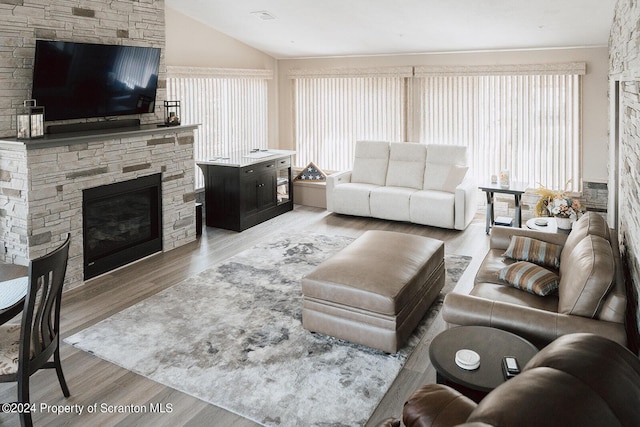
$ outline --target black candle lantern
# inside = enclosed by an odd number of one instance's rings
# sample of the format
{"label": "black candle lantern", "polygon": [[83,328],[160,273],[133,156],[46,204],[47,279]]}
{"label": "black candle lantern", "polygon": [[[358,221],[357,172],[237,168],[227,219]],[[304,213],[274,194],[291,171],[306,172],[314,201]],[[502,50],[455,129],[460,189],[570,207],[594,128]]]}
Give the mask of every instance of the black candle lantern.
{"label": "black candle lantern", "polygon": [[17,139],[30,139],[39,138],[44,136],[44,106],[36,106],[36,100],[29,100],[24,101],[23,108],[18,110],[16,117]]}
{"label": "black candle lantern", "polygon": [[165,126],[175,126],[180,125],[180,101],[164,101],[165,115]]}

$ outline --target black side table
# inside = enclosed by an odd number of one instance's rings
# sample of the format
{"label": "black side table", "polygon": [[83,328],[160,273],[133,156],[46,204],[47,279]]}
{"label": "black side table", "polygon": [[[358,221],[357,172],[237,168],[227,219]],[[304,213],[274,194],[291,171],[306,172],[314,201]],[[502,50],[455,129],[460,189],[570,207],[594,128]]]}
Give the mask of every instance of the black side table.
{"label": "black side table", "polygon": [[[437,372],[437,383],[451,386],[473,400],[478,402],[489,392],[505,381],[502,370],[502,360],[504,356],[511,356],[516,358],[521,370],[526,364],[538,351],[534,345],[522,338],[512,333],[494,328],[479,326],[461,326],[448,329],[436,336],[430,344],[429,353],[430,359]],[[462,349],[474,350],[480,357],[480,366],[474,370],[465,370],[458,366],[455,361],[456,352]]]}
{"label": "black side table", "polygon": [[486,223],[486,233],[489,234],[491,226],[494,224],[494,209],[493,211],[494,194],[497,193],[512,194],[515,199],[515,210],[514,227],[519,228],[521,227],[521,208],[520,203],[522,194],[524,194],[528,187],[528,183],[522,182],[511,182],[509,187],[505,188],[496,183],[492,183],[480,185],[478,188],[486,193],[487,200]]}

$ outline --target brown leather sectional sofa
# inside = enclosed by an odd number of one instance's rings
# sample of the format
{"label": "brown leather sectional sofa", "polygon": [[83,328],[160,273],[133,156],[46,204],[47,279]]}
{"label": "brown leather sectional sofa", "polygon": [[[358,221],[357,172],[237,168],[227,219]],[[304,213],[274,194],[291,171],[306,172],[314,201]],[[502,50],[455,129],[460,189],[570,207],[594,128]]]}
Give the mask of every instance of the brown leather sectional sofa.
{"label": "brown leather sectional sofa", "polygon": [[386,419],[379,427],[398,427],[402,425],[409,427],[488,426],[548,427],[597,426],[640,426],[640,359],[621,345],[595,334],[569,334],[558,339],[538,353],[524,368],[522,373],[500,385],[477,404],[448,386],[437,384],[428,384],[415,391],[405,404],[403,411],[403,423],[398,419]]}
{"label": "brown leather sectional sofa", "polygon": [[[599,214],[587,212],[575,224],[569,235],[506,227],[494,227],[491,232],[490,247],[476,275],[473,288],[470,294],[450,293],[445,298],[442,313],[448,326],[473,325],[494,327],[512,332],[526,339],[541,348],[563,335],[578,332],[589,332],[604,336],[626,346],[627,336],[624,323],[627,301],[616,237],[610,230],[605,220]],[[562,246],[558,271],[560,280],[557,294],[538,296],[511,286],[498,278],[498,272],[504,267],[516,261],[503,256],[513,236],[525,236]]]}

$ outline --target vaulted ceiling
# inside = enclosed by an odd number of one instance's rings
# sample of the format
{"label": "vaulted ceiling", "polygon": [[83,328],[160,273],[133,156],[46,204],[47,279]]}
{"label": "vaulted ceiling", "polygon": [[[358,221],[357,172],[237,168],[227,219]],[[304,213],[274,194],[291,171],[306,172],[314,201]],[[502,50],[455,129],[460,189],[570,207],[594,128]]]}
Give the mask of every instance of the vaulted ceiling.
{"label": "vaulted ceiling", "polygon": [[607,46],[616,0],[165,0],[168,6],[246,44],[278,58],[404,54],[438,52]]}

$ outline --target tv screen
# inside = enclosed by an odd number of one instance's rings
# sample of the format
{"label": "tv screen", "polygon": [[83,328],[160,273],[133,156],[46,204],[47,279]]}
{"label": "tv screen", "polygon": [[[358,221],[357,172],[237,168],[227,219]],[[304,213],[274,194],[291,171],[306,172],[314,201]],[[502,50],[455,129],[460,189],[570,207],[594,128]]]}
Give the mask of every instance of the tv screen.
{"label": "tv screen", "polygon": [[47,121],[150,113],[154,113],[160,55],[159,48],[36,40],[32,96],[38,104],[45,107],[45,117]]}

